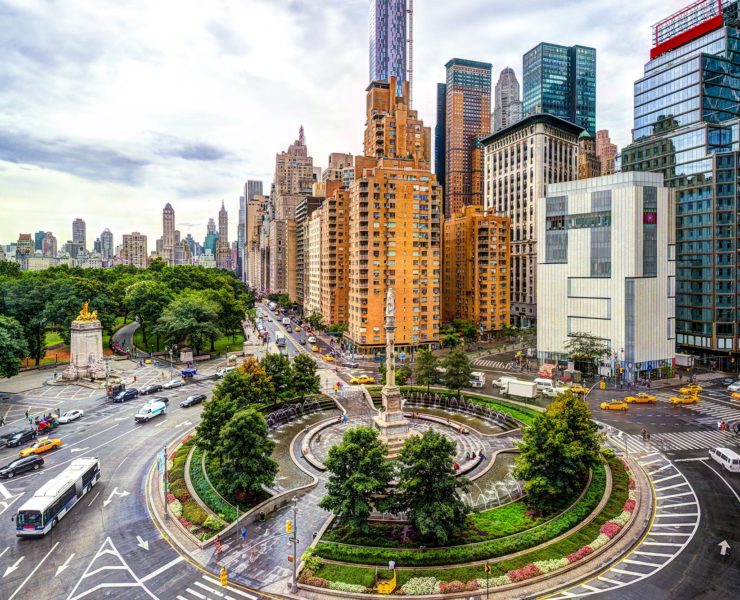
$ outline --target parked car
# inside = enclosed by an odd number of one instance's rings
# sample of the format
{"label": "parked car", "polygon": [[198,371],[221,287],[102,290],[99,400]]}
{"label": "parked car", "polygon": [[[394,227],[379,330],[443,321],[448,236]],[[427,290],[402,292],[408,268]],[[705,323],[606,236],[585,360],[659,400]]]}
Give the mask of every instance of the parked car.
{"label": "parked car", "polygon": [[204,394],[197,394],[189,396],[184,400],[180,403],[180,407],[190,407],[200,403],[206,400],[207,396]]}
{"label": "parked car", "polygon": [[142,406],[134,417],[136,423],[148,422],[151,419],[157,416],[165,414],[167,407],[165,403],[158,401],[148,403]]}
{"label": "parked car", "polygon": [[656,403],[656,397],[643,392],[632,396],[628,396],[624,398],[625,402],[630,403]]}
{"label": "parked car", "polygon": [[136,398],[139,394],[139,390],[135,388],[130,388],[120,392],[113,398],[113,402],[119,403],[124,402]]}
{"label": "parked car", "polygon": [[354,385],[359,384],[375,384],[375,379],[371,376],[363,375],[359,377],[353,377],[350,382],[350,383]]}
{"label": "parked car", "polygon": [[309,336],[307,339],[308,343],[313,344],[317,343],[315,342],[317,341],[315,336]]}
{"label": "parked car", "polygon": [[33,455],[27,457],[19,458],[0,468],[0,477],[5,478],[11,478],[18,474],[31,470],[36,470],[44,465],[44,459],[39,456]]}
{"label": "parked car", "polygon": [[79,409],[73,409],[62,414],[59,418],[59,423],[68,423],[79,419],[84,416],[84,411]]}
{"label": "parked car", "polygon": [[599,407],[603,410],[607,410],[628,411],[628,406],[624,401],[620,400],[613,400],[606,402],[602,402]]}
{"label": "parked car", "polygon": [[153,393],[162,391],[163,387],[162,384],[157,383],[153,383],[146,386],[139,392],[143,395],[147,395]]}
{"label": "parked car", "polygon": [[185,385],[185,381],[183,379],[179,378],[175,378],[167,382],[163,385],[163,389],[173,389]]}
{"label": "parked car", "polygon": [[50,438],[41,438],[33,444],[19,451],[19,455],[22,457],[26,457],[35,454],[40,454],[61,446],[62,446],[62,440],[58,438]]}
{"label": "parked car", "polygon": [[353,368],[359,368],[359,363],[351,360],[345,360],[341,362],[342,367]]}
{"label": "parked car", "polygon": [[7,439],[4,434],[2,442],[6,447],[14,447],[33,439],[37,436],[36,430],[32,428],[22,430],[9,433],[11,434],[7,434]]}
{"label": "parked car", "polygon": [[727,387],[728,391],[733,392],[735,392],[740,391],[740,380],[736,380]]}

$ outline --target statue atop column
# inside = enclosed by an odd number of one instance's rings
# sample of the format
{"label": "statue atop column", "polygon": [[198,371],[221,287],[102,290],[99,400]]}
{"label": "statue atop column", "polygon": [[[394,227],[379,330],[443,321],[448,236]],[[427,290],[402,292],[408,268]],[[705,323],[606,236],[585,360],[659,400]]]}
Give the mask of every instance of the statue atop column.
{"label": "statue atop column", "polygon": [[395,305],[394,292],[393,288],[389,288],[387,293],[386,306],[386,320],[385,324],[386,334],[386,387],[395,387]]}

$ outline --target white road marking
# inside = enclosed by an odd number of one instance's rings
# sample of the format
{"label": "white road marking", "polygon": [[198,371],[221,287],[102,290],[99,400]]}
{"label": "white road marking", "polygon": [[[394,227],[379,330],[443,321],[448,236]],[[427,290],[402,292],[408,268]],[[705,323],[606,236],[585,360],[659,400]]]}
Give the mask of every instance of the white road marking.
{"label": "white road marking", "polygon": [[202,600],[210,600],[205,596],[196,591],[191,588],[187,588],[186,591],[191,594]]}
{"label": "white road marking", "polygon": [[29,574],[23,581],[20,585],[8,599],[8,600],[12,600],[16,596],[29,580],[41,566],[49,556],[57,547],[61,542],[56,542],[48,552],[34,568]]}
{"label": "white road marking", "polygon": [[148,541],[143,540],[139,535],[136,536],[137,540],[137,546],[138,546],[148,551],[149,547],[149,545]]}
{"label": "white road marking", "polygon": [[142,584],[143,583],[159,575],[176,564],[182,561],[183,557],[178,555],[176,558],[141,579]]}
{"label": "white road marking", "polygon": [[6,576],[18,569],[18,565],[24,560],[25,556],[20,556],[15,563],[8,567],[6,569],[3,575],[3,578],[8,577]]}
{"label": "white road marking", "polygon": [[1,557],[9,550],[10,546],[6,547],[0,554],[0,558]]}
{"label": "white road marking", "polygon": [[11,498],[13,496],[12,495],[3,484],[0,484],[0,495],[2,495],[6,500]]}
{"label": "white road marking", "polygon": [[92,499],[88,505],[89,506],[91,506],[94,501],[96,500],[100,493],[100,491],[98,491]]}
{"label": "white road marking", "polygon": [[55,575],[55,577],[57,576],[67,568],[68,568],[70,562],[73,558],[75,555],[75,553],[72,553],[62,565],[57,568]]}
{"label": "white road marking", "polygon": [[195,581],[194,584],[195,585],[207,591],[220,597],[222,597],[225,595],[221,592],[213,589],[200,582]]}
{"label": "white road marking", "polygon": [[[229,592],[242,596],[251,600],[258,600],[256,596],[235,588],[233,587],[229,587]],[[203,579],[204,579],[216,585],[220,585],[220,581],[208,576],[203,575]]]}
{"label": "white road marking", "polygon": [[711,470],[720,477],[720,478],[730,490],[738,501],[739,503],[740,501],[740,497],[731,486],[718,471],[716,471],[713,467],[706,463],[704,463],[705,466]]}

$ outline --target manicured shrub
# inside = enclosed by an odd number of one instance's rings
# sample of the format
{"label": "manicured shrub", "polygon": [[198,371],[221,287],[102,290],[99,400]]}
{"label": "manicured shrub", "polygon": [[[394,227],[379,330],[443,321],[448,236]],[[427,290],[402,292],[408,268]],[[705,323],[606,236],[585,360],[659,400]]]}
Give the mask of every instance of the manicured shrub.
{"label": "manicured shrub", "polygon": [[177,518],[181,517],[183,508],[181,502],[175,498],[173,501],[168,504],[168,509],[172,515],[173,515]]}
{"label": "manicured shrub", "polygon": [[368,589],[364,586],[356,584],[352,584],[341,582],[331,582],[329,587],[333,590],[342,591],[352,593],[364,593]]}
{"label": "manicured shrub", "polygon": [[440,585],[441,585],[435,577],[415,577],[406,582],[401,589],[405,594],[412,595],[432,595],[440,592]]}
{"label": "manicured shrub", "polygon": [[613,538],[621,529],[621,525],[616,524],[612,521],[607,521],[609,522],[604,523],[600,529],[600,532],[610,538]]}
{"label": "manicured shrub", "polygon": [[477,591],[479,588],[478,581],[475,579],[466,582],[465,587],[465,591]]}
{"label": "manicured shrub", "polygon": [[439,589],[440,593],[453,593],[465,591],[465,584],[460,581],[453,581],[449,582],[440,582]]}
{"label": "manicured shrub", "polygon": [[214,533],[222,530],[225,526],[225,522],[218,517],[212,515],[208,515],[203,524],[204,527],[211,529]]}
{"label": "manicured shrub", "polygon": [[567,556],[567,560],[570,564],[578,561],[590,554],[594,551],[591,546],[587,545],[579,549],[578,551],[571,553]]}
{"label": "manicured shrub", "polygon": [[203,526],[209,516],[193,499],[183,504],[183,516],[194,525]]}
{"label": "manicured shrub", "polygon": [[304,583],[315,587],[326,588],[330,588],[331,583],[327,580],[319,577],[311,577],[306,579]]}
{"label": "manicured shrub", "polygon": [[636,501],[633,499],[628,499],[623,508],[623,511],[631,513],[634,511],[636,505]]}
{"label": "manicured shrub", "polygon": [[519,582],[541,575],[542,573],[538,567],[534,564],[529,564],[524,567],[507,572],[507,576],[511,582]]}
{"label": "manicured shrub", "polygon": [[544,574],[551,572],[564,567],[569,564],[568,558],[561,558],[557,559],[553,559],[538,561],[534,563],[540,571]]}

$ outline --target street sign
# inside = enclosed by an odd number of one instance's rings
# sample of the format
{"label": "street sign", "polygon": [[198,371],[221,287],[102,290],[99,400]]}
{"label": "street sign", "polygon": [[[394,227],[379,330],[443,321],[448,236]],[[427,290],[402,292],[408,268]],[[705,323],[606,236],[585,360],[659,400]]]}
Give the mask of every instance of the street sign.
{"label": "street sign", "polygon": [[399,359],[401,360],[405,360],[406,356],[406,354],[405,352],[401,352],[400,354],[399,352]]}
{"label": "street sign", "polygon": [[160,475],[164,475],[166,464],[166,456],[164,448],[163,448],[158,455],[157,463],[158,467],[158,471]]}

